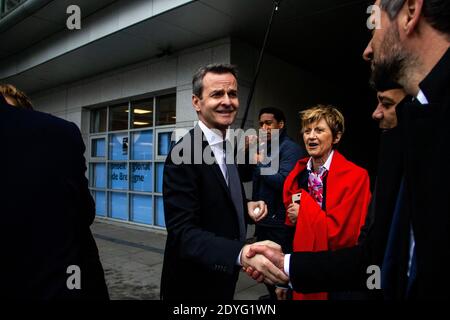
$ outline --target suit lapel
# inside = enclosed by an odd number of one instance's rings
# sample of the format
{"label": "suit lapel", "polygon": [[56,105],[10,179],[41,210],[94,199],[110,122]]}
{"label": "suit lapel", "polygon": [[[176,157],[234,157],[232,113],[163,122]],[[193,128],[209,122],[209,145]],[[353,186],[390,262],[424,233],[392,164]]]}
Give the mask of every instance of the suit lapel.
{"label": "suit lapel", "polygon": [[[205,163],[203,158],[202,158],[202,162],[204,165],[204,167],[211,171],[211,175],[215,177],[226,193],[229,200],[232,201],[229,189],[221,170],[220,167],[216,161],[215,160],[213,164]],[[206,152],[210,152],[212,159],[216,160],[215,159],[215,157],[213,152],[209,145],[209,144],[200,127],[198,125],[193,129],[195,130],[199,130],[201,131],[202,141],[202,149],[201,147],[202,157],[203,157],[206,149],[207,151]]]}

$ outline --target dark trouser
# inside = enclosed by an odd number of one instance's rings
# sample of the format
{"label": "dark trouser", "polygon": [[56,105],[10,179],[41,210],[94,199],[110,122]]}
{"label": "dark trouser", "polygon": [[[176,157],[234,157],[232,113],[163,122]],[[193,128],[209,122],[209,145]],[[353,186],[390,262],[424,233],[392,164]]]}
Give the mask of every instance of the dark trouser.
{"label": "dark trouser", "polygon": [[[260,225],[256,224],[255,229],[255,234],[258,241],[269,240],[274,242],[278,244],[282,247],[283,252],[288,253],[292,252],[292,247],[294,231],[294,228],[289,227],[284,225]],[[275,286],[266,284],[270,296],[270,300],[277,300],[275,292]]]}

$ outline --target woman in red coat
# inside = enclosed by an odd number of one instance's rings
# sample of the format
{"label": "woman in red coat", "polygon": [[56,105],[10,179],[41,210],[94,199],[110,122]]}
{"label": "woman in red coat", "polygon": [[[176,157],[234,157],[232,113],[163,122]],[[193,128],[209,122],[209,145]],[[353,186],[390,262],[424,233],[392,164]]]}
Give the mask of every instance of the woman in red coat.
{"label": "woman in red coat", "polygon": [[[336,149],[344,131],[344,119],[342,115],[335,107],[319,105],[301,112],[302,132],[303,138],[309,157],[299,160],[284,182],[283,200],[287,211],[286,224],[296,227],[293,243],[293,250],[310,252],[332,250],[353,246],[357,243],[360,229],[364,224],[371,195],[368,174],[366,170],[345,159]],[[328,299],[328,293],[315,293],[305,294],[293,292],[293,300],[323,300]],[[285,293],[281,288],[278,292],[281,299]]]}

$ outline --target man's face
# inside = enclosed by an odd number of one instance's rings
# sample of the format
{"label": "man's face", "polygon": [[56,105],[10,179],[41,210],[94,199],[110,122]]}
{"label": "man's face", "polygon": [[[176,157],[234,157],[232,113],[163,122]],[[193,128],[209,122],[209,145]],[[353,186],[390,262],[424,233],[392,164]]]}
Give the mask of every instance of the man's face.
{"label": "man's face", "polygon": [[377,106],[372,115],[373,119],[379,122],[379,129],[390,129],[396,127],[397,123],[396,108],[397,105],[406,95],[403,89],[391,89],[393,90],[379,91],[377,94],[377,98],[378,102]]}
{"label": "man's face", "polygon": [[283,121],[277,121],[272,113],[262,113],[259,119],[259,127],[267,133],[267,140],[271,140],[271,130],[274,129],[281,129],[285,126]]}
{"label": "man's face", "polygon": [[236,79],[231,73],[219,74],[208,72],[203,79],[203,88],[202,97],[198,97],[194,95],[192,99],[194,107],[198,114],[199,119],[210,129],[216,129],[220,130],[224,133],[229,126],[234,122],[239,106],[239,102],[237,94],[237,83]]}
{"label": "man's face", "polygon": [[[383,10],[381,10],[381,29],[372,29],[372,37],[363,54],[363,58],[371,63],[372,75],[372,81],[376,83],[380,83],[380,81],[390,81],[399,83],[403,83],[403,79],[405,76],[405,68],[411,57],[403,47],[396,18],[392,22],[389,18],[388,14]],[[374,4],[379,6],[381,0],[377,0]],[[371,19],[376,19],[373,11]]]}

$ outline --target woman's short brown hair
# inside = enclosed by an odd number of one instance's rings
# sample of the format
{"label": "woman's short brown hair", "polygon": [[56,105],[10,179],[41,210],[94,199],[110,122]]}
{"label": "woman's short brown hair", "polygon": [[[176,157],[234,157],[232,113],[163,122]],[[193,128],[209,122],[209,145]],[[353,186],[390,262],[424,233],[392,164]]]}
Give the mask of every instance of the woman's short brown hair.
{"label": "woman's short brown hair", "polygon": [[1,94],[10,98],[15,102],[15,106],[20,107],[27,109],[33,109],[31,101],[25,93],[18,89],[14,86],[10,84],[1,84],[0,82],[0,94]]}
{"label": "woman's short brown hair", "polygon": [[331,105],[323,105],[319,104],[300,112],[302,132],[303,133],[306,126],[317,121],[319,121],[323,118],[331,129],[333,138],[335,138],[339,132],[343,134],[345,129],[344,118],[341,112],[335,107]]}

